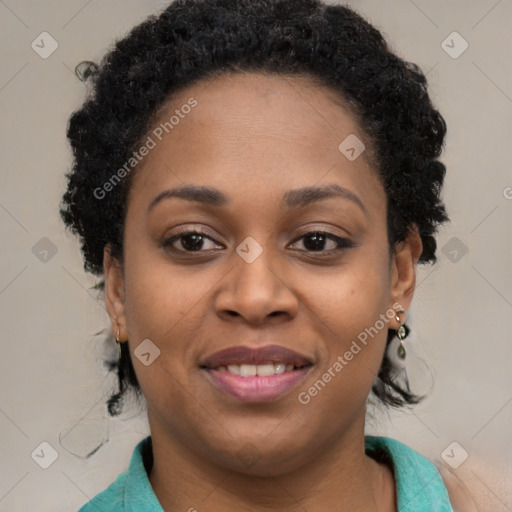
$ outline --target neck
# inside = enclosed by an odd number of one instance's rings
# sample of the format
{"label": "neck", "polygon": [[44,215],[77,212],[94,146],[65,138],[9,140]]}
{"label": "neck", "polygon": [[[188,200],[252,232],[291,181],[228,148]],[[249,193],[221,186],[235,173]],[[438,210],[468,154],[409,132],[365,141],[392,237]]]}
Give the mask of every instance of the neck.
{"label": "neck", "polygon": [[151,429],[153,445],[153,465],[149,479],[157,498],[166,512],[204,510],[228,512],[234,511],[267,512],[277,510],[293,512],[334,510],[332,511],[396,511],[395,483],[391,469],[379,463],[364,454],[364,421],[363,428],[351,433],[300,468],[275,476],[250,475],[226,469],[199,456],[161,430],[155,424]]}

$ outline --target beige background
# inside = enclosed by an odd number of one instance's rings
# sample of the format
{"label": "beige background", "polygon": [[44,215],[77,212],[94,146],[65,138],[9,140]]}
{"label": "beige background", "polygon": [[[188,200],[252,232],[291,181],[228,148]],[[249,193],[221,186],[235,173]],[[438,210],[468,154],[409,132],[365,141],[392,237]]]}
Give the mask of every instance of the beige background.
{"label": "beige background", "polygon": [[[0,512],[51,511],[74,511],[114,480],[127,467],[134,445],[149,433],[145,416],[134,408],[118,419],[105,418],[103,402],[114,381],[102,367],[102,337],[93,335],[108,325],[106,312],[91,287],[96,280],[83,271],[78,241],[65,232],[57,211],[71,159],[65,135],[67,117],[81,102],[85,89],[71,71],[80,60],[98,60],[111,42],[165,4],[155,0],[119,0],[25,1],[0,1],[0,40],[3,48],[0,75],[1,132],[0,225],[2,243],[0,278],[0,325],[2,354],[0,368]],[[467,451],[468,457],[456,471],[488,511],[512,511],[512,342],[512,177],[510,153],[512,137],[511,0],[446,1],[400,0],[385,3],[372,0],[349,2],[380,29],[400,56],[419,64],[429,77],[431,95],[450,127],[444,157],[448,170],[444,195],[452,222],[439,233],[439,264],[421,269],[416,297],[411,311],[408,366],[412,383],[420,391],[430,390],[430,398],[411,411],[378,413],[368,424],[368,432],[397,438],[430,458],[437,459],[454,440],[460,445],[447,453],[457,460]],[[50,33],[60,46],[48,59],[42,59],[30,46],[42,31]],[[440,43],[456,30],[470,45],[456,60],[446,53]],[[58,250],[45,264],[31,250],[45,236]],[[52,450],[41,442],[48,442],[58,457],[47,469],[42,469],[31,456],[32,452],[50,454]],[[99,450],[87,459],[78,457],[99,446]]]}

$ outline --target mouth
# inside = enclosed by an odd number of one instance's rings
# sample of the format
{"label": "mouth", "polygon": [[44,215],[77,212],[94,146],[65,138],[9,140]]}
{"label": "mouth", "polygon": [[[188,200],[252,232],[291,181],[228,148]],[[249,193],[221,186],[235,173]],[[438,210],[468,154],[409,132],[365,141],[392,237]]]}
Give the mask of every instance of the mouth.
{"label": "mouth", "polygon": [[200,366],[210,383],[224,393],[239,400],[247,402],[258,402],[275,401],[289,393],[302,382],[313,365],[311,359],[296,352],[277,345],[268,345],[257,349],[253,349],[243,346],[229,348],[215,353],[204,360]]}

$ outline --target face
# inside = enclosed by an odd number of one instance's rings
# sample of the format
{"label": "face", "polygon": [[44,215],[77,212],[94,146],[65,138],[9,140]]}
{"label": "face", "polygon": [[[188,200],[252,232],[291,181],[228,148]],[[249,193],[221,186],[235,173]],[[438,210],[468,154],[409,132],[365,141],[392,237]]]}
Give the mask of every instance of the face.
{"label": "face", "polygon": [[[302,77],[280,77],[249,74],[226,75],[188,87],[170,100],[161,122],[148,134],[155,143],[138,167],[129,193],[124,236],[124,269],[105,251],[106,300],[115,333],[119,324],[121,340],[128,341],[136,374],[147,401],[151,431],[202,460],[247,473],[276,474],[308,463],[344,442],[353,434],[362,435],[366,401],[382,361],[388,328],[396,328],[397,303],[407,309],[411,300],[421,243],[416,231],[389,256],[386,223],[386,196],[375,169],[369,164],[370,143],[357,159],[349,158],[338,147],[351,134],[364,142],[366,137],[337,94]],[[259,460],[255,465],[246,463],[252,456]],[[150,353],[139,359],[134,353]]]}

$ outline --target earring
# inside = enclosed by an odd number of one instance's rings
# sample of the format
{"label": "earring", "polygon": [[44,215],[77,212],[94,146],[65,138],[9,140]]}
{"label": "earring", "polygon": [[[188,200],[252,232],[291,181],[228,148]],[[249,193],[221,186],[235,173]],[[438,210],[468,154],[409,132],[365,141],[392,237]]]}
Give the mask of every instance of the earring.
{"label": "earring", "polygon": [[398,357],[403,361],[406,357],[406,351],[404,346],[403,341],[407,336],[407,332],[405,326],[404,327],[405,322],[401,323],[398,313],[403,313],[406,311],[401,307],[397,312],[396,319],[399,324],[397,331],[397,336],[400,343],[397,352]]}
{"label": "earring", "polygon": [[119,337],[120,333],[120,329],[118,328],[117,336],[115,336],[115,340],[118,348],[118,359],[122,358],[121,357],[121,343],[118,337]]}

